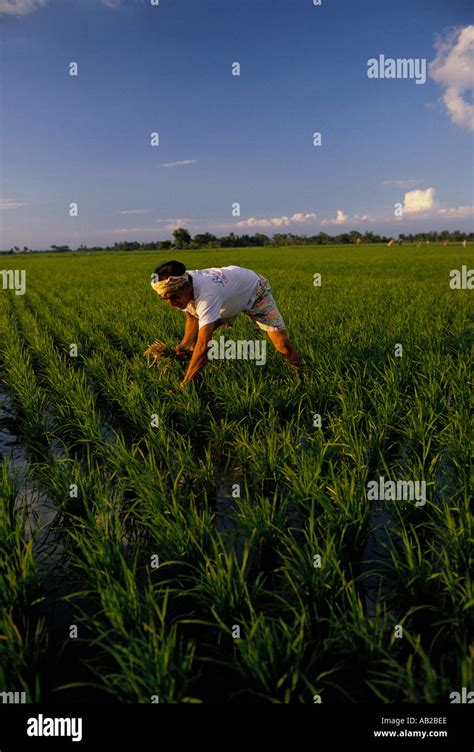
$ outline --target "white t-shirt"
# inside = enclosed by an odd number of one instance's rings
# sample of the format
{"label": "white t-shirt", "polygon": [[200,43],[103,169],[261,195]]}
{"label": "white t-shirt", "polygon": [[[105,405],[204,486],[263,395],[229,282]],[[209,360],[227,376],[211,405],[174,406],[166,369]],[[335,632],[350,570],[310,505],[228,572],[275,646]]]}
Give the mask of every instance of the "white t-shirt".
{"label": "white t-shirt", "polygon": [[218,320],[231,318],[252,306],[254,302],[260,277],[255,271],[232,265],[220,268],[210,268],[198,270],[187,270],[192,278],[194,293],[194,306],[191,301],[185,310],[199,319],[199,328]]}

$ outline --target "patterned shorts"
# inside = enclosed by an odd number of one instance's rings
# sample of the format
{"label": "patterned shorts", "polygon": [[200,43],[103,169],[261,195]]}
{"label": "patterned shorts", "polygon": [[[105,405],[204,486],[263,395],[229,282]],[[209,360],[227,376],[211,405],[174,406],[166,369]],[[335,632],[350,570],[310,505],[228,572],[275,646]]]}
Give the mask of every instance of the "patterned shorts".
{"label": "patterned shorts", "polygon": [[255,301],[252,307],[244,311],[256,324],[259,328],[265,331],[271,331],[284,330],[286,327],[272,294],[269,281],[265,277],[260,277],[260,281],[257,289],[257,293]]}

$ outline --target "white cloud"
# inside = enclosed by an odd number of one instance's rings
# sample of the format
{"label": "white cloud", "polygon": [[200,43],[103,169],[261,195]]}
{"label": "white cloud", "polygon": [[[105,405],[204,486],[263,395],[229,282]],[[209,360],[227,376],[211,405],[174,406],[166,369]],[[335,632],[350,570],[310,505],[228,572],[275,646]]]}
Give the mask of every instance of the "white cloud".
{"label": "white cloud", "polygon": [[420,183],[420,180],[412,179],[398,179],[394,180],[384,180],[382,185],[387,185],[399,187],[408,187],[416,185]]}
{"label": "white cloud", "polygon": [[440,84],[444,88],[443,100],[452,121],[458,125],[474,130],[474,105],[468,102],[463,96],[464,92],[474,89],[474,24],[461,28],[456,29],[443,38],[438,36],[435,46],[438,53],[429,66],[429,72],[434,81]]}
{"label": "white cloud", "polygon": [[405,193],[403,207],[404,214],[424,212],[432,209],[435,190],[432,186],[425,190],[414,190]]}
{"label": "white cloud", "polygon": [[283,216],[266,219],[267,218],[259,218],[251,217],[246,220],[241,221],[237,223],[237,227],[281,227],[290,225],[292,223],[297,223],[301,224],[314,222],[316,219],[316,214],[312,213],[295,213],[290,217],[283,215]]}
{"label": "white cloud", "polygon": [[450,219],[461,219],[469,217],[474,215],[474,205],[467,205],[463,206],[447,208],[443,208],[438,210],[438,215],[440,215]]}
{"label": "white cloud", "polygon": [[16,201],[10,199],[6,199],[0,198],[0,210],[16,209],[28,205],[24,202]]}
{"label": "white cloud", "polygon": [[246,220],[241,221],[237,223],[237,227],[259,227],[286,226],[290,224],[290,217],[285,216],[268,219],[251,217]]}
{"label": "white cloud", "polygon": [[197,160],[182,160],[180,161],[164,163],[161,164],[162,167],[170,167],[185,166],[193,164],[195,164]]}
{"label": "white cloud", "polygon": [[321,220],[321,225],[340,225],[345,223],[348,217],[342,210],[337,210],[336,218],[329,219],[325,219]]}
{"label": "white cloud", "polygon": [[[174,220],[170,220],[166,227],[169,230],[173,230],[184,227],[190,223],[190,220],[184,219],[176,219]],[[195,221],[192,221],[193,224],[195,224]]]}
{"label": "white cloud", "polygon": [[165,225],[166,229],[172,230],[176,229],[180,227],[188,226],[195,226],[206,221],[197,219],[187,218],[169,218],[165,219],[159,219],[155,220],[156,223]]}
{"label": "white cloud", "polygon": [[144,214],[148,213],[149,210],[143,209],[130,209],[128,210],[120,210],[118,213],[122,215],[131,215]]}
{"label": "white cloud", "polygon": [[39,9],[47,4],[48,0],[0,0],[0,13],[19,16],[25,15]]}
{"label": "white cloud", "polygon": [[316,214],[312,213],[296,213],[291,217],[291,221],[295,222],[302,223],[312,222],[316,220]]}
{"label": "white cloud", "polygon": [[368,223],[366,222],[372,223],[375,221],[374,218],[367,214],[362,214],[364,215],[354,215],[351,221],[355,223],[362,223],[360,222]]}

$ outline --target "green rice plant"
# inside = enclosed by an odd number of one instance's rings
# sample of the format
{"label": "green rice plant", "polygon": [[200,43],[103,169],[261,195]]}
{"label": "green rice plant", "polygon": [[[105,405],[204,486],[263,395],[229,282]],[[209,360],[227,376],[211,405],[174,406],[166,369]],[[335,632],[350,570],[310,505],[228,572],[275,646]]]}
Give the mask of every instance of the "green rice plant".
{"label": "green rice plant", "polygon": [[25,691],[30,702],[40,701],[41,693],[41,683],[37,671],[42,668],[47,644],[47,636],[43,618],[39,615],[38,606],[42,600],[39,578],[33,554],[33,539],[27,535],[28,508],[18,502],[19,482],[8,462],[1,461],[0,466],[0,664],[2,668],[0,675],[1,690],[6,692]]}
{"label": "green rice plant", "polygon": [[371,671],[367,684],[378,698],[384,702],[389,703],[395,700],[404,703],[446,703],[453,688],[452,683],[454,677],[449,678],[438,666],[434,666],[429,656],[421,646],[421,635],[411,634],[406,628],[403,637],[409,644],[411,651],[405,661],[401,660],[399,655],[381,659],[380,667]]}
{"label": "green rice plant", "polygon": [[[10,423],[28,450],[29,492],[40,494],[57,514],[47,532],[62,548],[61,558],[39,563],[25,545],[21,511],[5,520],[2,542],[16,552],[4,566],[4,595],[17,604],[2,623],[6,676],[16,671],[33,696],[44,694],[43,637],[35,638],[38,619],[27,621],[37,584],[46,589],[49,575],[64,577],[68,605],[79,622],[87,678],[66,661],[68,676],[57,680],[51,664],[50,686],[90,682],[119,702],[180,702],[200,700],[308,703],[317,695],[335,702],[447,701],[448,693],[472,682],[472,519],[467,502],[470,427],[469,296],[446,289],[450,268],[465,262],[467,250],[364,247],[229,249],[179,253],[189,268],[239,263],[268,276],[291,336],[306,361],[302,379],[291,373],[269,343],[265,366],[246,361],[210,361],[200,381],[180,391],[185,366],[175,363],[166,371],[148,370],[142,352],[155,338],[174,346],[182,337],[183,315],[160,302],[149,286],[149,274],[164,255],[154,252],[12,257],[35,280],[24,297],[0,296],[0,384],[9,405]],[[427,482],[427,503],[388,505],[386,559],[373,612],[368,612],[364,547],[375,522],[367,493],[367,481],[382,475],[387,479],[418,479]],[[234,532],[220,534],[222,486],[240,484],[231,515]],[[242,315],[225,337],[255,339],[252,323]],[[322,272],[324,283],[319,289],[313,285],[314,270]],[[394,637],[395,624],[402,625],[406,640]],[[68,354],[71,343],[78,344],[78,357]],[[241,640],[232,635],[233,626],[241,626]],[[404,346],[401,358],[394,353],[397,342]],[[9,499],[11,481],[1,486]],[[28,659],[33,671],[23,672]]]}
{"label": "green rice plant", "polygon": [[324,699],[324,678],[332,672],[318,669],[320,657],[320,647],[311,641],[308,630],[307,619],[304,612],[288,622],[282,618],[273,618],[261,613],[252,612],[247,619],[242,619],[240,626],[241,636],[234,640],[234,653],[231,664],[236,672],[241,676],[243,688],[232,694],[229,700],[265,701],[273,703],[311,703],[315,694],[319,694]]}

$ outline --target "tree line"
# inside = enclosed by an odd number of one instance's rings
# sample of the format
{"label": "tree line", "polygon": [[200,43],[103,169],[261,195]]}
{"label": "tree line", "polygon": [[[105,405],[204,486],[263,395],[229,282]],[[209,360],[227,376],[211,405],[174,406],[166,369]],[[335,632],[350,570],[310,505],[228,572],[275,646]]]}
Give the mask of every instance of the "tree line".
{"label": "tree line", "polygon": [[[367,231],[363,234],[355,230],[335,235],[330,235],[324,232],[309,236],[290,233],[276,233],[270,237],[263,233],[237,235],[232,232],[227,235],[219,237],[209,232],[201,233],[192,236],[186,228],[177,228],[173,233],[173,239],[169,240],[145,242],[131,241],[116,242],[113,246],[89,246],[82,244],[76,249],[80,251],[132,251],[142,249],[154,250],[232,248],[241,247],[327,245],[338,244],[358,244],[388,243],[391,239],[401,243],[425,243],[474,241],[474,232],[466,233],[459,230],[450,231],[446,230],[408,234],[400,233],[397,238]],[[67,245],[51,245],[49,249],[41,249],[47,252],[60,252],[73,250]],[[15,246],[5,253],[31,252],[30,248]]]}

